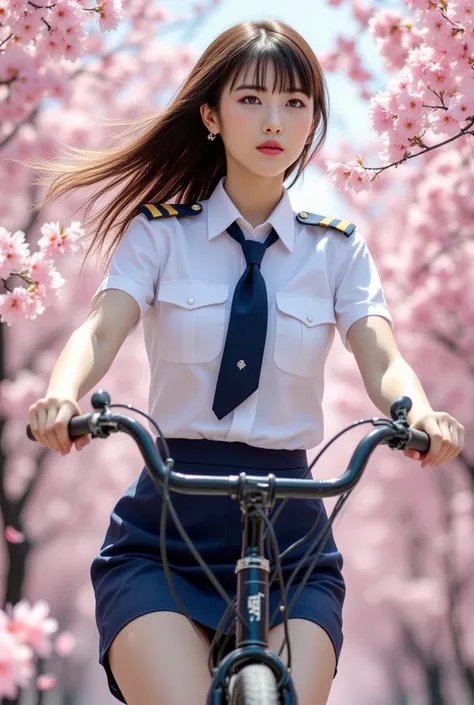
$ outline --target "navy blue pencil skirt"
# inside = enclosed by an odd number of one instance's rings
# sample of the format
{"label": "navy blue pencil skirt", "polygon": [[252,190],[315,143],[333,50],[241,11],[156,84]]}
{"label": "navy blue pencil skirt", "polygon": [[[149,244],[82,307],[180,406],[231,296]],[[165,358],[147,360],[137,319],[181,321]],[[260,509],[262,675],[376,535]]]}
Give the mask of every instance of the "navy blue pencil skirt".
{"label": "navy blue pencil skirt", "polygon": [[[118,632],[130,621],[144,614],[156,611],[181,612],[168,586],[160,556],[160,523],[162,504],[160,492],[144,467],[138,477],[119,500],[111,513],[110,522],[102,547],[91,564],[91,578],[96,600],[96,619],[100,638],[99,661],[105,670],[110,691],[119,701],[126,702],[111,671],[106,652]],[[184,495],[172,492],[171,498],[185,529],[206,562],[231,598],[235,598],[236,584],[235,564],[240,556],[242,539],[242,517],[239,503],[229,497]],[[204,440],[168,439],[171,457],[175,459],[175,470],[189,474],[237,475],[241,471],[256,475],[274,472],[278,477],[302,478],[308,467],[306,450],[276,450],[253,447],[246,444]],[[319,624],[331,638],[338,661],[342,645],[342,610],[346,588],[341,572],[343,560],[331,534],[313,572],[289,614],[289,618],[303,618]],[[207,628],[208,635],[212,636],[226,610],[226,604],[190,553],[168,513],[166,543],[174,584],[191,618]],[[327,515],[322,500],[306,499],[290,499],[274,524],[281,552],[303,536],[317,523],[319,533],[327,523]],[[315,535],[309,541],[290,553],[281,561],[285,583]],[[281,603],[280,590],[276,579],[270,589],[270,618]],[[307,567],[307,561],[288,593],[288,604],[299,586]],[[283,621],[279,611],[271,627]],[[270,514],[270,519],[281,504],[279,499]],[[232,618],[226,621],[226,632],[231,625]]]}

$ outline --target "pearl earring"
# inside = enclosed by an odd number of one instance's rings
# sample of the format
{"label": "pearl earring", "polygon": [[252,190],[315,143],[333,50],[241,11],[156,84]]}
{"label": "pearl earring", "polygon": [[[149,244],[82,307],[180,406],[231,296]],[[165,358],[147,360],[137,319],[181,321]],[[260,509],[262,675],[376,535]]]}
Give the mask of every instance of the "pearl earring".
{"label": "pearl earring", "polygon": [[207,139],[210,141],[214,141],[216,137],[216,134],[209,132]]}

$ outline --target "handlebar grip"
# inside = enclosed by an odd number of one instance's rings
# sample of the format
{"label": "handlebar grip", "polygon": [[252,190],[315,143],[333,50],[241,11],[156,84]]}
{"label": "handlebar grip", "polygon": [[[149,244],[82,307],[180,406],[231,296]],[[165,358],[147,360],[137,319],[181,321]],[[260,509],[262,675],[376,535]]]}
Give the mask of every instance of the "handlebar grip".
{"label": "handlebar grip", "polygon": [[[91,415],[89,412],[88,414],[79,415],[70,419],[68,426],[68,431],[70,438],[75,438],[84,435],[88,435],[91,431],[90,425]],[[36,442],[36,438],[33,436],[30,425],[29,423],[26,428],[26,433],[29,439]]]}
{"label": "handlebar grip", "polygon": [[412,429],[410,431],[411,437],[405,447],[416,450],[421,452],[425,452],[429,451],[430,445],[430,438],[428,434],[423,431]]}

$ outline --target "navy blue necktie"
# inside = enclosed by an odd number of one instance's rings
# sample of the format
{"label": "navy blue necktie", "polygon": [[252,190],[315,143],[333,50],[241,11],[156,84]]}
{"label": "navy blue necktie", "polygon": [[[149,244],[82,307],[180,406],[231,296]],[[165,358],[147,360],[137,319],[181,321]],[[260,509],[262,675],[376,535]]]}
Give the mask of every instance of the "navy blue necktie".
{"label": "navy blue necktie", "polygon": [[268,303],[266,285],[260,270],[261,264],[265,251],[279,238],[273,228],[264,242],[246,239],[240,227],[234,222],[227,230],[228,234],[241,244],[247,266],[236,286],[233,298],[228,329],[212,408],[218,419],[222,419],[251,395],[258,388],[266,337],[268,317]]}

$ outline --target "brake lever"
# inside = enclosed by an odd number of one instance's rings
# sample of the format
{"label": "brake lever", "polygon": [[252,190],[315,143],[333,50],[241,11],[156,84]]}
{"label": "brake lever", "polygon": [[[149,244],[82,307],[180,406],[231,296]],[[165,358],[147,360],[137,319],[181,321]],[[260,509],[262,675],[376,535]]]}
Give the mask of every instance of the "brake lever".
{"label": "brake lever", "polygon": [[404,450],[410,438],[410,426],[407,420],[408,414],[412,407],[412,400],[406,396],[402,396],[395,400],[390,407],[390,413],[392,418],[392,422],[386,419],[385,424],[390,426],[401,435],[386,441],[384,443],[394,450]]}

